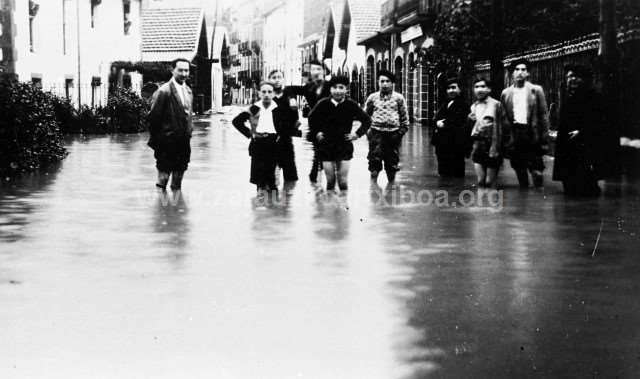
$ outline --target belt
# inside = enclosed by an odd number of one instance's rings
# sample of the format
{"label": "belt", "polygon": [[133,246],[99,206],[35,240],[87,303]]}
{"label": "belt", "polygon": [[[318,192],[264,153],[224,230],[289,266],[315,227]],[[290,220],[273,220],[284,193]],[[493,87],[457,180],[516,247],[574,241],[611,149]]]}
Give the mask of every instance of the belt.
{"label": "belt", "polygon": [[256,132],[253,137],[259,139],[264,138],[275,137],[278,135],[275,133],[264,133]]}

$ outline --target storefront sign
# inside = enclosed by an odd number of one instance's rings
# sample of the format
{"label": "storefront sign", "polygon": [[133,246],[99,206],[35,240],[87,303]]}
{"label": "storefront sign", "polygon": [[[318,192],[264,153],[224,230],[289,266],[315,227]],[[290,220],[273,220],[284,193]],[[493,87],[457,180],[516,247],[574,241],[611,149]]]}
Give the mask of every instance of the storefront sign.
{"label": "storefront sign", "polygon": [[401,43],[405,43],[422,36],[423,34],[420,24],[416,24],[408,28],[401,32]]}

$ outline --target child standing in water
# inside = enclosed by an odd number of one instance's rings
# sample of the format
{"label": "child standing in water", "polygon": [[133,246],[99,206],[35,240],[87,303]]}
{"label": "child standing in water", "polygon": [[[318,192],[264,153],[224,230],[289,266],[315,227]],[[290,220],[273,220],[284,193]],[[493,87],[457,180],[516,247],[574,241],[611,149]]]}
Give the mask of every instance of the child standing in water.
{"label": "child standing in water", "polygon": [[474,123],[471,135],[473,142],[473,148],[471,156],[477,176],[478,187],[482,188],[487,187],[495,187],[498,171],[502,163],[501,150],[501,122],[502,114],[500,102],[494,99],[489,95],[491,91],[491,85],[485,78],[479,78],[474,83],[474,92],[476,100],[471,106],[471,112],[468,118]]}
{"label": "child standing in water", "polygon": [[[349,78],[342,76],[338,76],[331,79],[330,85],[331,97],[320,100],[309,115],[309,127],[310,131],[317,142],[317,156],[322,163],[327,182],[327,191],[333,191],[337,182],[341,191],[345,191],[349,188],[347,181],[349,170],[349,163],[353,156],[354,147],[352,142],[365,134],[371,123],[371,119],[353,100],[346,98],[347,88],[349,88]],[[355,120],[360,121],[361,125],[356,131],[352,133],[352,125]]]}

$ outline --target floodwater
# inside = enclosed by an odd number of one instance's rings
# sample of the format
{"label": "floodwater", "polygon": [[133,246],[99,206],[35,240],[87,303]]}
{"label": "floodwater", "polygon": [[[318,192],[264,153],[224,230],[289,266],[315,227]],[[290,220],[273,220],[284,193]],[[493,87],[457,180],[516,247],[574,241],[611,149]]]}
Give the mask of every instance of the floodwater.
{"label": "floodwater", "polygon": [[387,188],[381,174],[380,187],[370,185],[366,168],[366,140],[357,141],[348,194],[328,195],[307,180],[310,153],[305,143],[296,140],[300,181],[268,199],[259,199],[248,181],[247,141],[230,126],[228,114],[197,123],[192,144],[192,163],[184,181],[182,197],[164,197],[156,194],[154,161],[144,135],[69,138],[69,156],[58,166],[0,184],[0,378],[442,378],[637,377],[640,372],[640,225],[638,186],[631,183],[608,183],[600,200],[565,199],[558,185],[547,180],[545,190],[520,191],[510,167],[501,174],[503,193],[477,193],[470,163],[466,180],[440,180],[435,174],[434,156],[424,129],[415,125],[403,142],[403,167],[396,188]]}

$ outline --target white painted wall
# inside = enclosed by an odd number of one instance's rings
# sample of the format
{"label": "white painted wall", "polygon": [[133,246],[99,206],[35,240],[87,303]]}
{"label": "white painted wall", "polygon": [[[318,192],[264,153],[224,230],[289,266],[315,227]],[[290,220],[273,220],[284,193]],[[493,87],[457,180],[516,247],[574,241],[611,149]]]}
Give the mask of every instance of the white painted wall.
{"label": "white painted wall", "polygon": [[[141,59],[140,0],[131,0],[130,19],[132,23],[128,35],[124,35],[124,16],[122,0],[105,0],[97,7],[94,28],[91,27],[91,2],[87,0],[63,0],[66,11],[66,48],[64,48],[63,23],[63,1],[43,0],[35,0],[40,6],[34,22],[34,51],[30,52],[29,35],[29,18],[28,1],[15,1],[14,21],[16,26],[15,37],[16,60],[15,65],[16,73],[21,81],[31,81],[33,77],[41,77],[44,89],[51,89],[63,96],[66,79],[73,79],[72,99],[77,105],[78,97],[78,84],[81,88],[82,103],[91,104],[91,81],[94,76],[101,78],[102,88],[94,93],[94,105],[105,104],[108,91],[108,77],[111,63],[118,60],[137,62]],[[132,87],[139,92],[140,86],[137,75],[132,75]],[[78,82],[78,45],[80,45],[80,79]],[[80,28],[80,37],[78,40],[78,19]]]}

